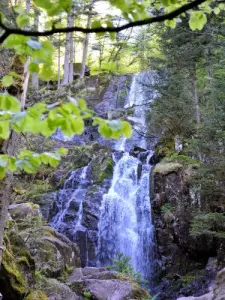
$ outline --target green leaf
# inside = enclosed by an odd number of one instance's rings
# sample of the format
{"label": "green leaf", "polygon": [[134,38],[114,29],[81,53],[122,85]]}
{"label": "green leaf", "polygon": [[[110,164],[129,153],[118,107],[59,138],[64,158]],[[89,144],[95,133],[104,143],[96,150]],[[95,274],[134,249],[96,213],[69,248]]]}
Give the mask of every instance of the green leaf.
{"label": "green leaf", "polygon": [[52,77],[54,73],[53,69],[52,71],[52,66],[48,65],[44,65],[42,69],[42,71],[40,75],[40,78],[44,80],[50,80]]}
{"label": "green leaf", "polygon": [[126,138],[130,138],[132,134],[132,128],[129,122],[123,121],[122,120],[123,129],[123,133]]}
{"label": "green leaf", "polygon": [[82,118],[79,118],[71,116],[69,119],[71,124],[72,134],[72,135],[75,134],[82,134],[84,130],[84,122]]}
{"label": "green leaf", "polygon": [[109,138],[112,136],[112,131],[108,126],[106,122],[104,123],[103,123],[99,126],[98,130],[100,134],[104,137]]}
{"label": "green leaf", "polygon": [[7,75],[3,77],[2,80],[2,84],[6,87],[8,87],[12,85],[13,83],[13,77],[9,75]]}
{"label": "green leaf", "polygon": [[189,25],[192,30],[197,30],[195,29],[202,30],[207,21],[207,18],[205,14],[201,11],[196,11],[192,12],[190,17],[189,24]]}
{"label": "green leaf", "polygon": [[19,112],[20,110],[20,103],[18,99],[6,93],[7,94],[0,94],[0,110],[8,110],[14,112]]}
{"label": "green leaf", "polygon": [[35,0],[33,1],[36,6],[47,10],[50,9],[51,9],[52,4],[50,0]]}
{"label": "green leaf", "polygon": [[19,14],[21,15],[17,16],[16,20],[17,26],[21,28],[26,26],[29,22],[29,17],[26,15]]}
{"label": "green leaf", "polygon": [[5,168],[1,166],[0,167],[0,180],[2,180],[5,176],[6,172],[6,168]]}
{"label": "green leaf", "polygon": [[17,168],[16,167],[16,158],[14,157],[8,157],[8,167],[9,171],[14,172],[15,172]]}
{"label": "green leaf", "polygon": [[214,10],[214,12],[217,16],[220,12],[220,8],[219,7],[215,7]]}
{"label": "green leaf", "polygon": [[0,138],[4,139],[8,139],[10,132],[9,121],[7,120],[3,121],[0,121]]}
{"label": "green leaf", "polygon": [[32,61],[29,65],[29,71],[32,73],[39,73],[39,65],[33,62]]}
{"label": "green leaf", "polygon": [[78,101],[80,109],[84,111],[85,110],[87,109],[86,101],[84,99],[80,98]]}
{"label": "green leaf", "polygon": [[64,156],[68,154],[68,149],[64,148],[62,148],[62,147],[57,150],[57,151],[60,155]]}
{"label": "green leaf", "polygon": [[171,19],[173,20],[167,20],[165,21],[165,25],[174,29],[176,27],[176,23],[175,19]]}
{"label": "green leaf", "polygon": [[91,28],[96,28],[101,27],[101,22],[98,20],[94,20],[91,25]]}

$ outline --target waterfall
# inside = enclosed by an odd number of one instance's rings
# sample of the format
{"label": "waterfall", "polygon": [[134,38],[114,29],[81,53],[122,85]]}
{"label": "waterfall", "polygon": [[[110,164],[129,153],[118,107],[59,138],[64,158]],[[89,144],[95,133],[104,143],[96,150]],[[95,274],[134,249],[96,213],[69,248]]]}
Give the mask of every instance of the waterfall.
{"label": "waterfall", "polygon": [[112,263],[112,259],[115,259],[120,252],[131,258],[131,263],[135,270],[141,273],[145,279],[148,279],[151,273],[151,260],[152,258],[151,247],[153,240],[154,229],[152,224],[150,199],[149,194],[149,182],[151,166],[145,162],[143,165],[139,159],[131,156],[125,152],[121,159],[116,163],[111,186],[107,194],[103,195],[103,200],[101,208],[101,215],[99,225],[99,260],[102,265],[108,265]]}
{"label": "waterfall", "polygon": [[[83,213],[83,203],[86,193],[86,189],[88,182],[87,178],[88,170],[89,165],[72,172],[70,176],[65,182],[63,188],[59,191],[56,204],[58,213],[54,217],[50,225],[61,232],[69,230],[75,237],[77,229],[81,226],[81,222]],[[74,209],[73,207],[75,204],[77,213],[75,217],[72,213]],[[70,228],[68,228],[68,222],[69,218],[71,220],[70,224]]]}
{"label": "waterfall", "polygon": [[[153,267],[154,228],[152,223],[150,197],[150,180],[151,166],[149,162],[154,144],[154,140],[147,137],[149,129],[149,119],[150,103],[156,98],[156,93],[145,87],[147,83],[154,81],[154,76],[148,72],[133,75],[127,96],[122,105],[127,118],[132,124],[134,130],[130,140],[123,137],[116,142],[111,141],[106,145],[114,149],[113,153],[114,165],[112,180],[108,179],[108,183],[93,183],[92,176],[92,162],[87,166],[73,171],[57,194],[55,214],[51,222],[52,226],[65,234],[73,241],[77,243],[81,251],[82,265],[96,266],[96,264],[104,266],[110,265],[120,252],[129,257],[134,270],[141,273],[143,278],[151,282]],[[99,107],[107,107],[106,99]],[[58,132],[58,138],[62,140],[67,141],[67,137],[61,138]],[[100,138],[98,142],[104,145],[104,139]],[[79,143],[83,144],[85,140],[81,137]],[[73,142],[77,140],[73,138]]]}
{"label": "waterfall", "polygon": [[[156,76],[153,72],[141,72],[133,75],[131,83],[130,90],[128,96],[124,105],[124,109],[127,113],[127,119],[132,123],[133,131],[132,138],[128,139],[121,137],[114,147],[115,150],[124,151],[129,151],[133,148],[138,146],[140,148],[146,149],[150,150],[156,141],[148,135],[149,127],[150,110],[151,103],[155,100],[157,96],[157,92],[150,87],[154,85]],[[131,111],[133,113],[130,113],[127,111]]]}
{"label": "waterfall", "polygon": [[[116,163],[114,169],[112,183],[108,193],[104,195],[101,207],[101,214],[99,224],[99,240],[98,245],[99,261],[100,265],[110,265],[115,258],[121,253],[131,258],[131,263],[136,272],[140,272],[144,279],[151,279],[153,270],[154,227],[152,223],[150,197],[150,179],[151,167],[149,162],[154,144],[154,140],[148,140],[146,137],[148,130],[148,125],[147,114],[150,109],[150,103],[156,98],[156,93],[145,88],[146,76],[149,82],[149,73],[145,72],[136,74],[133,77],[128,97],[124,107],[126,109],[132,108],[133,112],[128,118],[133,124],[133,133],[131,139],[120,138],[115,146],[115,150],[124,152],[123,156],[118,160],[114,159]],[[147,150],[136,157],[131,156],[128,151],[135,147],[141,148]],[[154,80],[152,74],[150,83]]]}

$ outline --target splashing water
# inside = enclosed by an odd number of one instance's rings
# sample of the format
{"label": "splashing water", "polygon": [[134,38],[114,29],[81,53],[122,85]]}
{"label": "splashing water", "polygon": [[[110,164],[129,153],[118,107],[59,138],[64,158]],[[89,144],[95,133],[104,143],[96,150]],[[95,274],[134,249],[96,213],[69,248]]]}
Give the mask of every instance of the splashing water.
{"label": "splashing water", "polygon": [[99,225],[99,261],[101,265],[107,265],[112,263],[112,259],[116,258],[120,252],[131,258],[131,264],[137,272],[141,272],[144,278],[147,279],[151,276],[151,269],[152,251],[151,246],[153,243],[154,230],[151,217],[151,210],[149,194],[149,181],[150,165],[146,164],[142,165],[140,160],[125,153],[117,163],[114,169],[112,184],[107,194],[104,195],[101,210],[101,215]]}

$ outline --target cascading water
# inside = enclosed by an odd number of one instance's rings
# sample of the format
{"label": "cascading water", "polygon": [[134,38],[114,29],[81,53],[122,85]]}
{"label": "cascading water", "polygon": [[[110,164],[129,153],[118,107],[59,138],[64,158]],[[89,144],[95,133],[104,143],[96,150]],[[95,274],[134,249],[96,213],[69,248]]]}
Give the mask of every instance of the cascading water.
{"label": "cascading water", "polygon": [[153,237],[154,231],[151,218],[151,208],[149,194],[149,177],[151,166],[146,163],[142,164],[140,160],[125,153],[117,163],[114,169],[112,184],[107,194],[104,195],[101,210],[101,216],[99,224],[99,260],[102,265],[108,265],[121,253],[131,258],[132,265],[137,272],[141,272],[145,279],[149,279],[151,272],[151,258],[152,260],[151,245],[153,242]]}
{"label": "cascading water", "polygon": [[88,178],[89,170],[89,165],[82,168],[80,168],[72,172],[69,178],[65,182],[63,188],[59,191],[57,195],[56,208],[57,213],[53,218],[51,222],[51,226],[61,232],[65,234],[73,241],[79,243],[80,240],[82,240],[82,245],[85,250],[85,253],[82,253],[81,257],[83,264],[88,265],[89,261],[88,249],[87,240],[89,238],[90,232],[84,227],[82,223],[83,213],[83,208],[84,202],[88,187],[91,183]]}
{"label": "cascading water", "polygon": [[[151,84],[154,79],[154,75],[146,72],[133,75],[131,84],[123,106],[124,111],[131,122],[134,130],[131,139],[122,138],[115,144],[112,140],[108,145],[115,149],[113,156],[115,162],[112,181],[108,183],[105,187],[98,185],[93,198],[92,192],[89,192],[91,188],[96,188],[93,184],[91,177],[91,163],[87,166],[73,171],[61,190],[57,193],[56,208],[56,213],[51,223],[52,226],[67,235],[70,239],[78,244],[81,250],[82,260],[83,265],[95,266],[98,260],[100,265],[105,266],[111,264],[113,259],[120,253],[130,257],[133,268],[138,272],[142,273],[143,278],[148,280],[152,278],[153,264],[154,229],[152,223],[150,197],[150,179],[151,167],[149,162],[154,144],[154,140],[146,138],[148,129],[148,115],[150,106],[150,102],[154,100],[156,96],[155,92],[146,87],[146,81]],[[104,104],[98,107],[107,107],[105,98]],[[100,139],[97,141],[104,144],[104,140]],[[133,151],[136,147],[139,151]],[[89,216],[86,215],[90,212]]]}
{"label": "cascading water", "polygon": [[[136,271],[141,273],[144,279],[151,279],[153,270],[154,227],[152,223],[150,197],[150,178],[151,168],[149,161],[152,154],[151,149],[155,142],[146,139],[147,125],[147,113],[149,110],[150,102],[156,98],[156,92],[146,93],[144,85],[148,73],[140,73],[134,75],[132,81],[129,95],[124,107],[125,109],[133,108],[133,115],[127,118],[134,123],[133,126],[134,131],[130,140],[122,138],[115,145],[115,150],[124,152],[123,156],[117,161],[115,160],[116,164],[114,168],[112,183],[108,193],[104,195],[101,207],[101,215],[99,223],[99,244],[98,246],[99,260],[100,265],[109,265],[120,253],[131,258],[131,264]],[[136,146],[146,150],[140,157],[144,157],[144,161],[130,155],[128,151]]]}
{"label": "cascading water", "polygon": [[[75,199],[78,205],[78,211],[76,217],[72,222],[74,234],[76,233],[76,228],[81,225],[82,214],[83,210],[83,202],[85,195],[86,191],[87,179],[87,174],[88,166],[85,167],[72,172],[69,178],[65,181],[63,190],[59,191],[57,204],[58,208],[58,212],[53,219],[51,223],[52,227],[56,228],[58,230],[63,232],[68,225],[69,224],[64,221],[68,222],[69,212],[70,207]],[[70,188],[70,198],[66,192],[68,192],[67,186],[71,187]]]}
{"label": "cascading water", "polygon": [[156,91],[151,88],[155,81],[155,74],[150,72],[144,72],[135,74],[134,73],[131,83],[129,94],[126,100],[124,107],[127,111],[131,111],[132,113],[128,113],[127,119],[132,123],[133,129],[133,133],[131,138],[126,140],[123,136],[115,145],[115,149],[122,151],[129,151],[136,146],[145,149],[151,149],[154,144],[154,138],[148,136],[149,124],[148,119],[150,115],[150,105],[153,100],[157,97]]}

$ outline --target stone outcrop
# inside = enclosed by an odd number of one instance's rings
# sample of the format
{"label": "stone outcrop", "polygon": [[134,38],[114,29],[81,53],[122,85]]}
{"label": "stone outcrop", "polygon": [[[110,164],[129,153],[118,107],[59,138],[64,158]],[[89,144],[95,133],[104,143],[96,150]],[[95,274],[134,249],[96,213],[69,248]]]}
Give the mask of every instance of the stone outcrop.
{"label": "stone outcrop", "polygon": [[197,297],[192,297],[194,296],[188,297],[181,297],[176,300],[224,300],[225,298],[225,268],[224,268],[217,274],[215,284],[210,288],[211,290],[210,292],[201,296]]}
{"label": "stone outcrop", "polygon": [[127,278],[123,275],[117,272],[108,271],[104,268],[96,268],[86,267],[82,269],[81,268],[75,269],[73,273],[67,278],[67,283],[73,291],[76,291],[78,295],[85,296],[85,293],[88,293],[90,297],[100,300],[112,300],[139,299],[148,298],[149,294],[136,283],[131,281],[127,276]]}
{"label": "stone outcrop", "polygon": [[[199,296],[207,293],[208,287],[214,278],[217,271],[222,265],[221,252],[224,247],[224,239],[222,234],[216,234],[216,230],[222,231],[222,225],[219,225],[219,219],[223,219],[222,214],[211,212],[199,196],[198,189],[194,180],[197,170],[196,164],[190,165],[175,162],[169,163],[160,162],[154,169],[154,199],[152,203],[153,208],[159,259],[161,262],[160,284],[158,290],[162,290],[159,299],[168,300],[176,299],[178,295],[188,296],[190,295]],[[213,264],[209,265],[211,260]]]}

